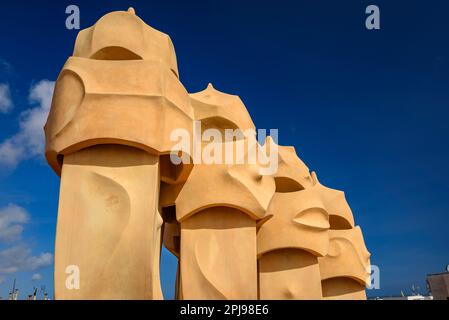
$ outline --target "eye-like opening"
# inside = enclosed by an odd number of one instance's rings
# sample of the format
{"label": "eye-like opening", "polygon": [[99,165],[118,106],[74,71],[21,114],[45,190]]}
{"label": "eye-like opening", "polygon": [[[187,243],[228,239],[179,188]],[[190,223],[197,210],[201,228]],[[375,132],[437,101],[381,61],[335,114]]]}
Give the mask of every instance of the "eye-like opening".
{"label": "eye-like opening", "polygon": [[288,177],[276,177],[275,180],[276,192],[281,193],[295,192],[299,191],[304,190],[304,187],[299,183],[295,180],[292,179]]}
{"label": "eye-like opening", "polygon": [[330,229],[333,230],[343,230],[352,229],[352,226],[349,221],[342,217],[337,215],[331,215],[333,214],[329,215],[329,219]]}
{"label": "eye-like opening", "polygon": [[111,47],[106,47],[98,51],[90,57],[91,59],[100,60],[142,60],[142,57],[141,57],[135,53],[125,48],[116,46],[109,46]]}
{"label": "eye-like opening", "polygon": [[222,139],[226,139],[225,138],[226,129],[234,130],[234,132],[232,139],[234,141],[240,140],[245,138],[242,131],[238,130],[239,129],[237,125],[233,122],[232,121],[222,117],[216,116],[218,117],[212,117],[206,118],[201,120],[201,127],[202,133],[209,129],[214,129],[218,130],[221,134],[222,135]]}

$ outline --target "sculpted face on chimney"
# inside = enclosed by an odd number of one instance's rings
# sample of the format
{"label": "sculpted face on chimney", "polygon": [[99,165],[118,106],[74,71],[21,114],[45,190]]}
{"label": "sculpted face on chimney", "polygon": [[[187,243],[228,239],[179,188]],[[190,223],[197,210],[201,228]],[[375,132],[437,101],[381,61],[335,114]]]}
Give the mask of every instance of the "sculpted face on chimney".
{"label": "sculpted face on chimney", "polygon": [[[162,242],[179,260],[176,289],[177,299],[365,299],[364,284],[369,258],[359,227],[355,227],[352,213],[341,191],[324,187],[299,158],[293,147],[278,146],[269,136],[262,146],[256,139],[256,128],[244,104],[238,96],[218,91],[210,85],[203,91],[189,94],[180,81],[174,47],[169,36],[150,27],[130,10],[111,12],[102,17],[92,26],[79,32],[72,56],[68,58],[57,80],[50,112],[45,127],[47,162],[61,178],[55,251],[55,299],[162,299],[159,269]],[[79,271],[79,287],[66,286],[68,265]],[[176,131],[189,138],[189,147],[174,150]],[[192,144],[191,137],[196,138],[197,129],[200,136],[199,145]],[[210,158],[196,162],[198,149],[202,160],[205,152]],[[249,130],[253,136],[238,135]],[[216,136],[225,137],[208,144]]]}

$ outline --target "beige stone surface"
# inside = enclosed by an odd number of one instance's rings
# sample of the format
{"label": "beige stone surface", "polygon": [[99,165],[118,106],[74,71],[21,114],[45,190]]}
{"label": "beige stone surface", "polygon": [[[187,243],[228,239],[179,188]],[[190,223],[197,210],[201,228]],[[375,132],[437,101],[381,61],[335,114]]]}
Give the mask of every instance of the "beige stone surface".
{"label": "beige stone surface", "polygon": [[[174,49],[169,37],[147,25],[131,10],[108,13],[93,26],[80,32],[77,38],[73,56],[68,59],[57,80],[51,108],[45,128],[47,160],[57,174],[61,174],[61,183],[55,256],[55,290],[57,299],[162,299],[158,273],[162,234],[159,201],[160,182],[173,183],[185,180],[192,166],[176,166],[166,160],[171,147],[170,134],[173,129],[182,128],[191,133],[194,114],[188,94],[179,80]],[[67,290],[65,286],[65,269],[68,264],[78,265],[81,273],[81,290]]]}
{"label": "beige stone surface", "polygon": [[348,203],[347,203],[345,195],[343,191],[338,190],[326,187],[319,182],[315,172],[312,172],[312,177],[315,182],[316,180],[319,187],[322,200],[326,205],[328,211],[329,217],[330,229],[349,229],[354,227],[354,219],[352,211]]}
{"label": "beige stone surface", "polygon": [[[181,232],[179,288],[179,297],[186,299],[257,299],[256,221],[265,218],[267,208],[275,189],[274,177],[260,175],[261,166],[255,158],[253,164],[248,161],[252,150],[257,152],[260,147],[256,142],[253,146],[245,136],[238,136],[231,141],[215,143],[215,148],[212,153],[220,151],[223,160],[227,151],[232,150],[231,163],[205,163],[195,164],[187,180],[181,184],[173,185],[163,184],[161,188],[161,207],[176,205],[176,219],[180,222]],[[210,129],[218,130],[225,139],[225,129],[254,129],[254,125],[240,97],[217,91],[210,83],[204,91],[190,95],[196,120],[201,121],[201,132]],[[164,242],[167,248],[171,248],[175,233],[168,229],[169,234]],[[203,148],[211,144],[202,142]]]}
{"label": "beige stone surface", "polygon": [[[126,146],[105,145],[91,147],[65,156],[61,177],[55,256],[55,299],[162,299],[159,275],[159,255],[161,243],[161,233],[162,219],[158,211],[158,202],[159,176],[158,158],[141,150]],[[80,288],[71,290],[66,287],[66,268],[71,265],[78,266],[80,274]]]}
{"label": "beige stone surface", "polygon": [[257,236],[257,247],[259,263],[259,299],[322,299],[321,279],[317,257],[327,255],[329,240],[328,232],[329,226],[329,214],[321,196],[319,183],[310,175],[307,167],[298,157],[293,147],[278,146],[279,160],[279,168],[275,175],[276,187],[276,192],[271,201],[267,211],[268,219],[259,225]]}
{"label": "beige stone surface", "polygon": [[360,227],[357,226],[350,229],[334,230],[330,230],[330,239],[329,252],[325,257],[319,258],[319,262],[323,288],[323,294],[325,299],[366,299],[365,286],[369,285],[370,267],[370,254],[366,248]]}
{"label": "beige stone surface", "polygon": [[107,14],[102,17],[92,26],[80,31],[77,37],[74,49],[73,56],[99,60],[148,60],[157,61],[163,64],[173,72],[177,77],[178,71],[175,50],[172,42],[169,36],[149,26],[140,18],[135,13],[134,9],[131,8],[127,11],[115,11]]}
{"label": "beige stone surface", "polygon": [[[189,94],[180,81],[174,47],[169,36],[150,27],[131,8],[127,11],[111,12],[102,17],[92,26],[79,32],[72,56],[67,59],[56,82],[51,108],[45,127],[47,162],[61,178],[55,251],[55,299],[162,299],[159,275],[161,243],[179,260],[176,279],[175,298],[183,299],[366,299],[365,288],[369,267],[369,257],[360,228],[355,226],[353,214],[343,192],[323,186],[299,157],[294,148],[274,145],[269,136],[262,147],[249,136],[234,136],[231,140],[211,142],[216,133],[225,139],[227,129],[254,130],[255,126],[240,96],[219,91],[210,84],[203,91]],[[169,154],[175,142],[170,140],[174,129],[182,129],[194,138],[194,121],[201,121],[200,135],[209,134],[210,141],[200,141],[200,162],[174,165]],[[278,157],[278,171],[269,175],[261,174],[266,165],[258,156],[263,150]],[[78,266],[80,273],[80,289],[66,287],[67,266]],[[185,151],[189,160],[197,159],[197,145]],[[204,162],[203,153],[210,156]]]}
{"label": "beige stone surface", "polygon": [[[176,205],[176,218],[180,223],[181,230],[180,245],[180,295],[185,299],[257,299],[256,221],[264,218],[270,200],[276,188],[273,177],[260,175],[257,164],[252,165],[243,163],[231,165],[223,164],[196,164],[186,182],[181,185],[162,184],[161,199],[162,206]],[[170,238],[164,241],[165,247],[170,248],[175,233],[170,231]],[[229,142],[233,148],[240,142]]]}
{"label": "beige stone surface", "polygon": [[[191,134],[194,115],[189,96],[176,74],[176,58],[174,49],[168,36],[147,26],[132,12],[119,11],[108,14],[99,20],[94,26],[79,33],[75,46],[74,55],[67,60],[56,82],[52,105],[45,128],[46,138],[46,157],[53,169],[59,174],[62,156],[93,145],[104,144],[112,144],[130,145],[156,155],[169,153],[173,144],[170,140],[170,134],[174,129],[183,128]],[[128,53],[138,54],[138,58],[129,57]],[[104,51],[106,48],[115,48],[114,51]]]}
{"label": "beige stone surface", "polygon": [[322,298],[321,281],[313,281],[320,278],[320,271],[316,256],[305,251],[294,248],[285,248],[271,251],[263,255],[259,260],[259,299],[264,300],[318,300]]}
{"label": "beige stone surface", "polygon": [[[278,169],[274,175],[276,183],[277,192],[282,193],[299,191],[311,187],[316,183],[309,171],[309,169],[305,164],[298,156],[294,147],[290,146],[278,146],[276,150],[272,150],[278,153]],[[273,151],[269,148],[275,143],[269,135],[264,144],[268,154]]]}
{"label": "beige stone surface", "polygon": [[325,205],[321,199],[318,186],[300,191],[285,193],[276,193],[273,198],[268,209],[267,214],[273,216],[260,226],[258,233],[258,254],[261,255],[267,252],[283,248],[295,248],[307,251],[316,256],[323,256],[327,254],[329,243],[329,238],[328,231],[329,227],[328,214]]}
{"label": "beige stone surface", "polygon": [[202,122],[202,128],[205,129],[213,128],[222,130],[227,129],[239,129],[243,131],[249,129],[255,129],[254,124],[245,106],[239,96],[222,92],[214,88],[210,82],[205,90],[195,93],[190,94],[192,105],[194,109],[195,119]]}
{"label": "beige stone surface", "polygon": [[[361,230],[359,226],[354,226],[354,217],[343,192],[323,186],[319,183],[321,187],[321,195],[328,209],[330,226],[329,235],[329,249],[326,256],[318,258],[322,282],[323,298],[337,300],[366,300],[366,295],[365,288],[370,282],[370,253],[367,251]],[[318,180],[313,172],[314,179]]]}
{"label": "beige stone surface", "polygon": [[[164,184],[161,187],[161,206],[166,207],[172,205],[176,205],[176,219],[181,222],[190,216],[208,207],[223,205],[235,208],[244,212],[256,220],[264,218],[270,201],[275,189],[275,183],[273,177],[260,175],[260,170],[261,166],[257,163],[253,164],[244,163],[238,164],[206,164],[196,164],[190,174],[188,180],[181,184],[176,185]],[[236,152],[237,145],[241,144],[246,157],[247,153],[245,141],[238,141],[219,144],[219,147],[225,149],[227,145]],[[259,146],[255,144],[254,148],[257,149]]]}
{"label": "beige stone surface", "polygon": [[[315,173],[309,174],[308,168],[297,156],[294,148],[279,146],[279,169],[275,175],[276,183],[276,192],[271,201],[267,213],[268,219],[259,224],[257,236],[259,264],[259,299],[366,299],[365,282],[368,281],[369,255],[365,247],[360,228],[354,226],[353,214],[342,191],[329,188],[320,183]],[[318,284],[321,279],[322,285]]]}
{"label": "beige stone surface", "polygon": [[257,299],[257,283],[256,238],[256,222],[247,215],[240,211],[229,207],[212,207],[201,211],[181,223],[181,251],[180,268],[182,279],[182,299]]}
{"label": "beige stone surface", "polygon": [[331,278],[322,282],[323,299],[328,300],[366,300],[366,295],[365,286],[361,284],[357,281],[353,279],[349,278],[338,277],[336,278]]}

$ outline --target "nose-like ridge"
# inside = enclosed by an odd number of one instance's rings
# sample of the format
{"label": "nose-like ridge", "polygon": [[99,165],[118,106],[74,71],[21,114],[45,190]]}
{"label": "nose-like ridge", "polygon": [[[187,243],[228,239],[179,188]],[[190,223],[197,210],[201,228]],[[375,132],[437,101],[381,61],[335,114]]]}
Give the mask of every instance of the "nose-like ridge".
{"label": "nose-like ridge", "polygon": [[298,224],[317,229],[322,230],[328,230],[330,227],[327,212],[322,208],[317,207],[313,207],[302,211],[296,215],[293,221]]}

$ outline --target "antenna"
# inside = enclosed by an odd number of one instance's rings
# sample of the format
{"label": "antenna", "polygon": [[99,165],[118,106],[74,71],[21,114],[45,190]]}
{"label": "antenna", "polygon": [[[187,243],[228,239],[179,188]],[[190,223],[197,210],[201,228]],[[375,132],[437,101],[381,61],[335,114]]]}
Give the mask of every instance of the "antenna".
{"label": "antenna", "polygon": [[11,292],[9,293],[8,300],[15,300],[14,297],[15,297],[16,287],[16,278],[14,278],[13,285]]}
{"label": "antenna", "polygon": [[43,299],[45,296],[45,285],[41,285],[40,290],[40,294]]}

